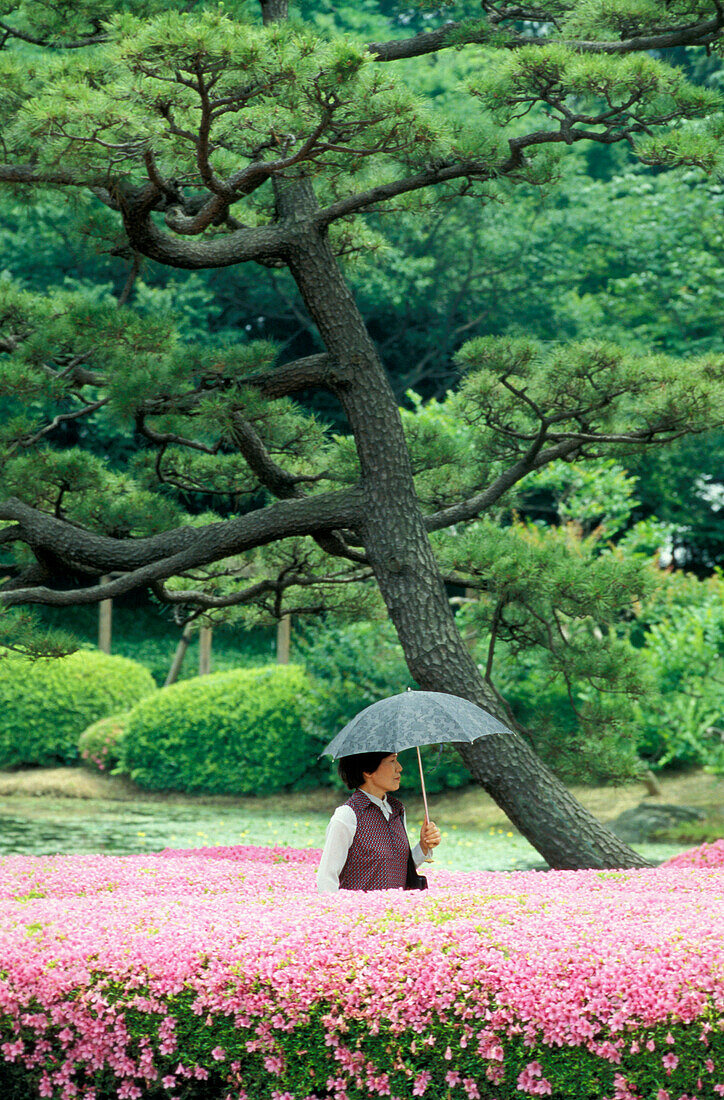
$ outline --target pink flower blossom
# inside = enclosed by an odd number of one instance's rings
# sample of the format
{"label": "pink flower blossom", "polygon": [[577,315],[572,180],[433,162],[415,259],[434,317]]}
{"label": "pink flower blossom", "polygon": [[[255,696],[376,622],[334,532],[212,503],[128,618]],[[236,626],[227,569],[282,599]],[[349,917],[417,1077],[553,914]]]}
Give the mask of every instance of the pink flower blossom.
{"label": "pink flower blossom", "polygon": [[529,1063],[519,1075],[517,1079],[517,1088],[531,1095],[550,1095],[552,1092],[552,1087],[549,1081],[542,1076],[543,1071],[539,1062],[535,1061]]}
{"label": "pink flower blossom", "polygon": [[614,1100],[638,1100],[637,1093],[633,1090],[628,1081],[622,1074],[616,1073],[614,1076],[614,1087],[615,1089]]}
{"label": "pink flower blossom", "polygon": [[662,1056],[662,1064],[669,1076],[677,1066],[679,1062],[678,1057],[674,1054],[670,1053]]}
{"label": "pink flower blossom", "polygon": [[431,1074],[427,1071],[422,1071],[415,1079],[412,1092],[413,1096],[420,1096],[424,1095],[431,1079]]}

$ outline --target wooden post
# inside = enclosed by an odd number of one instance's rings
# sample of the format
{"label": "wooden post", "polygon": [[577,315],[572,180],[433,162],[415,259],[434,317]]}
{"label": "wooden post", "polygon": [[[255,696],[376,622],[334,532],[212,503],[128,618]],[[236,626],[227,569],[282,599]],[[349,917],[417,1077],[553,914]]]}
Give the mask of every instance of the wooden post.
{"label": "wooden post", "polygon": [[192,635],[192,629],[188,623],[184,628],[176,648],[168,674],[163,686],[168,686],[176,681],[180,672],[185,657]]}
{"label": "wooden post", "polygon": [[277,663],[284,664],[288,664],[290,659],[291,619],[290,615],[284,614],[278,622],[277,627]]}
{"label": "wooden post", "polygon": [[208,626],[201,626],[199,633],[199,676],[208,675],[211,671],[212,628]]}
{"label": "wooden post", "polygon": [[[464,639],[469,649],[474,650],[478,640],[478,636],[474,626],[470,624],[465,632]],[[472,602],[479,599],[479,590],[467,587],[464,589],[464,597],[466,602]]]}
{"label": "wooden post", "polygon": [[647,796],[658,796],[662,794],[661,788],[657,778],[651,770],[648,769],[642,773],[641,778],[647,790]]}
{"label": "wooden post", "polygon": [[[110,655],[111,651],[112,618],[112,611],[113,601],[110,599],[100,601],[99,608],[98,649]],[[110,581],[110,577],[104,575],[101,579],[101,583],[105,584]]]}

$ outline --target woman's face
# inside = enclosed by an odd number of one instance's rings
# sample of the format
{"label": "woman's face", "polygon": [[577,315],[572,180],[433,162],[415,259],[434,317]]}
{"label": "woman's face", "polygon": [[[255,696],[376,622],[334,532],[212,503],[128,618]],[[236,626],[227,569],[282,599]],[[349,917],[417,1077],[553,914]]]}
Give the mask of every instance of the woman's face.
{"label": "woman's face", "polygon": [[[364,786],[369,786],[385,793],[399,789],[402,767],[396,754],[390,754],[382,760],[375,771],[371,773],[363,773],[366,781]],[[372,793],[376,793],[373,788]]]}

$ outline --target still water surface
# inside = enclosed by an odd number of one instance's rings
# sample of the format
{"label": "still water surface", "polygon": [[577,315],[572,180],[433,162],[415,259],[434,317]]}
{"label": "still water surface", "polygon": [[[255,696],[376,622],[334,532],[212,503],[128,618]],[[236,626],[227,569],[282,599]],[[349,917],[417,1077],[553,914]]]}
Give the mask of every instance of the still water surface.
{"label": "still water surface", "polygon": [[[14,796],[0,799],[0,855],[42,855],[60,853],[100,853],[120,855],[159,851],[165,848],[192,848],[223,845],[283,845],[302,848],[323,846],[328,814],[288,812],[278,815],[232,806],[184,806],[155,802],[125,802],[42,797],[32,798]],[[521,836],[505,828],[472,829],[440,826],[444,840],[436,854],[434,866],[460,870],[519,870],[544,867],[540,856]],[[649,844],[635,847],[653,862],[659,862],[691,845]]]}

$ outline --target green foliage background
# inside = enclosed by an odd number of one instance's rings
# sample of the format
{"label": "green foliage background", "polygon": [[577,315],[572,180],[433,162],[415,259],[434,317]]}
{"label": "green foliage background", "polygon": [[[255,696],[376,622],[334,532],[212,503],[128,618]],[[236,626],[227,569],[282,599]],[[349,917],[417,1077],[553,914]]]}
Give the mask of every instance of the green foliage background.
{"label": "green foliage background", "polygon": [[[308,722],[323,746],[328,742],[361,710],[384,697],[417,687],[410,677],[401,647],[390,624],[384,621],[353,623],[326,623],[307,627],[295,645],[295,651],[310,676],[312,693]],[[470,776],[453,750],[438,751],[428,747],[421,750],[425,775],[426,789],[432,793],[469,784]],[[401,790],[421,790],[416,754],[411,751],[401,754],[402,769]],[[327,763],[319,768],[321,779],[328,783],[330,771],[334,785],[344,789],[336,771]]]}
{"label": "green foliage background", "polygon": [[[181,631],[165,610],[146,598],[114,601],[112,616],[112,652],[143,664],[148,669],[159,687],[163,685],[168,674]],[[212,671],[217,672],[266,664],[275,657],[276,637],[275,630],[268,626],[243,629],[222,622],[214,624],[212,647]],[[88,646],[96,645],[98,634],[98,609],[93,606],[68,609],[42,607],[37,610],[37,619],[50,629],[71,628],[77,641]],[[180,680],[191,679],[199,673],[199,636],[197,628],[193,633],[178,676]]]}

